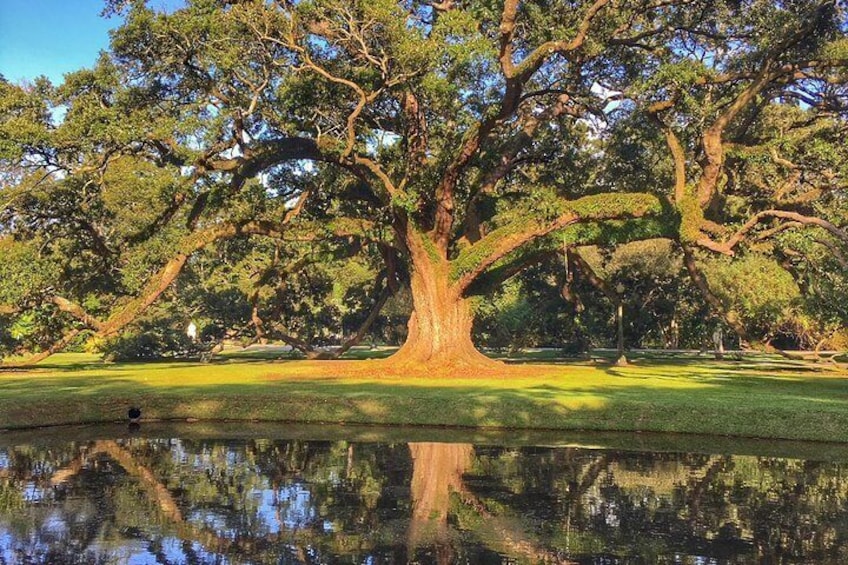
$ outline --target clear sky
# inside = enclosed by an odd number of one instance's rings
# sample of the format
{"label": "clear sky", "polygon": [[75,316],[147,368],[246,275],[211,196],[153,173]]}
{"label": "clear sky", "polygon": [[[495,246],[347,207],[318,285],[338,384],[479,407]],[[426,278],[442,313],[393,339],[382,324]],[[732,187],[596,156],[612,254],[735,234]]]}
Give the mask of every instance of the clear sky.
{"label": "clear sky", "polygon": [[[32,79],[40,75],[46,75],[55,85],[62,82],[64,73],[94,65],[100,50],[108,49],[108,30],[121,24],[121,17],[104,18],[100,16],[104,6],[104,0],[0,0],[0,73],[8,80],[15,82]],[[180,4],[181,0],[153,0],[150,4],[153,8],[166,9]]]}
{"label": "clear sky", "polygon": [[8,80],[15,82],[25,79],[30,80],[43,74],[56,84],[62,81],[64,73],[94,65],[99,51],[108,47],[108,30],[121,24],[120,18],[107,19],[99,16],[103,6],[103,0],[0,0],[0,72]]}

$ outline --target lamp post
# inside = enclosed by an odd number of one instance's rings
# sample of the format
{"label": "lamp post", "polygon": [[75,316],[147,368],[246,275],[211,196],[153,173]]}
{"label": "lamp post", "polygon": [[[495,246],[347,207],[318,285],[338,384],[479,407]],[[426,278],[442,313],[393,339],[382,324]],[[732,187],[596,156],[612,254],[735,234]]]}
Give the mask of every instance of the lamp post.
{"label": "lamp post", "polygon": [[623,319],[623,294],[625,290],[625,287],[623,283],[619,282],[615,288],[617,295],[616,306],[617,342],[617,356],[616,365],[627,365],[628,362],[624,353],[624,342]]}

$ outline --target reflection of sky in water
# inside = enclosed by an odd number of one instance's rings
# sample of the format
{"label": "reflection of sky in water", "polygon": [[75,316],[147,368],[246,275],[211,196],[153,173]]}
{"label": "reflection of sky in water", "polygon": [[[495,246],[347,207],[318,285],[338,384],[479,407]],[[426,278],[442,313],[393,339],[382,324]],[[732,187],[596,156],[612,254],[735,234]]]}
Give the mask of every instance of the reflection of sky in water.
{"label": "reflection of sky in water", "polygon": [[233,529],[228,527],[227,516],[223,511],[219,511],[208,509],[199,509],[189,513],[186,517],[188,521],[197,526],[215,531],[221,538],[235,539],[236,533]]}
{"label": "reflection of sky in water", "polygon": [[[150,474],[126,469],[106,455],[58,488],[48,486],[56,470],[64,467],[74,454],[63,453],[56,463],[43,462],[50,453],[36,453],[42,459],[0,451],[0,469],[11,467],[9,483],[16,492],[8,500],[9,510],[0,513],[0,565],[20,562],[19,548],[35,562],[47,562],[46,551],[55,550],[67,558],[61,562],[87,563],[106,556],[105,563],[259,563],[269,555],[288,561],[350,562],[372,564],[403,560],[409,516],[410,474],[395,473],[376,450],[356,449],[357,465],[373,464],[373,485],[353,473],[344,476],[344,449],[328,450],[320,444],[301,459],[276,463],[274,451],[254,452],[234,442],[161,441],[120,443]],[[720,524],[738,521],[747,508],[728,498],[742,482],[754,489],[756,518],[775,507],[763,498],[779,497],[786,505],[798,498],[798,509],[780,516],[804,535],[819,525],[839,529],[847,523],[834,515],[848,507],[841,493],[821,518],[812,514],[833,488],[848,494],[848,481],[837,465],[811,466],[810,480],[799,463],[785,468],[736,457],[733,468],[720,461],[691,464],[691,458],[664,455],[654,462],[641,455],[622,454],[579,456],[558,459],[554,450],[518,454],[479,450],[480,466],[465,476],[466,486],[494,518],[488,536],[497,536],[500,525],[515,519],[517,532],[529,532],[530,541],[558,552],[591,553],[598,544],[610,542],[638,555],[642,547],[661,552],[666,562],[699,565],[765,562],[748,560],[746,545],[725,549],[743,561],[715,557]],[[708,477],[720,498],[705,490],[700,520],[718,525],[694,527],[686,518],[689,498],[677,496],[680,489],[694,497],[692,475]],[[504,550],[498,539],[480,556],[477,541],[465,547],[467,562],[481,562]],[[834,485],[789,497],[781,487],[788,477],[799,483]],[[475,521],[456,521],[452,505],[449,527],[471,533]],[[539,501],[562,500],[562,505],[541,504],[532,497],[543,486],[554,488]],[[179,507],[179,514],[169,516],[157,502],[159,496]],[[768,526],[749,518],[748,529],[769,533]],[[572,543],[557,537],[558,528],[572,528]],[[534,531],[546,532],[551,523],[553,541]],[[231,552],[229,558],[212,552],[215,548]],[[182,467],[166,478],[172,463]],[[395,449],[405,466],[407,454]],[[609,562],[599,553],[594,563]],[[477,506],[465,505],[462,512],[474,511]],[[459,544],[466,533],[455,533]],[[693,545],[681,538],[692,535]],[[263,555],[252,562],[250,553]]]}
{"label": "reflection of sky in water", "polygon": [[[77,551],[76,541],[72,539],[72,528],[59,510],[48,513],[37,532],[23,537],[8,528],[0,527],[0,563],[9,565],[20,563],[21,553],[37,560],[28,562],[44,562],[49,551],[63,545],[79,563],[98,562],[103,558],[108,563],[132,565],[148,565],[162,562],[157,555],[164,556],[168,563],[185,563],[184,542],[178,538],[169,537],[154,541],[124,537],[118,540],[110,539],[103,539],[103,531],[97,534],[97,539],[83,549],[84,554]],[[200,543],[191,542],[191,552],[203,563],[216,563],[222,565],[230,563],[228,559],[206,550]]]}
{"label": "reflection of sky in water", "polygon": [[[121,546],[117,548],[108,542],[92,544],[91,548],[96,555],[107,555],[110,563],[133,565],[152,565],[164,562],[170,563],[188,563],[184,549],[186,542],[174,537],[166,537],[153,543],[145,540],[123,540]],[[231,563],[227,558],[208,551],[200,544],[192,541],[189,545],[193,554],[200,563],[214,563],[224,565]],[[163,562],[162,557],[166,558]]]}
{"label": "reflection of sky in water", "polygon": [[287,529],[295,530],[307,528],[311,523],[315,521],[317,514],[311,503],[311,494],[307,487],[301,483],[294,483],[289,485],[281,487],[277,492],[276,497],[276,504],[280,514],[280,519]]}
{"label": "reflection of sky in water", "polygon": [[[277,535],[286,530],[291,531],[310,528],[320,517],[315,509],[309,488],[304,483],[294,483],[277,489],[254,489],[247,494],[256,501],[256,526],[254,531],[260,535]],[[198,509],[186,515],[187,519],[195,525],[214,530],[223,537],[234,539],[238,534],[227,520],[233,516],[222,509]],[[323,520],[321,524],[323,531],[328,532],[335,531],[331,521]]]}
{"label": "reflection of sky in water", "polygon": [[26,502],[40,502],[44,500],[51,491],[40,487],[35,482],[28,482],[23,489],[23,495]]}
{"label": "reflection of sky in water", "polygon": [[14,563],[16,559],[14,553],[13,546],[15,542],[15,538],[6,528],[0,528],[0,557],[3,561],[3,563]]}
{"label": "reflection of sky in water", "polygon": [[68,532],[69,527],[65,519],[62,515],[60,511],[57,509],[51,512],[45,520],[43,526],[44,531],[57,538],[61,537]]}
{"label": "reflection of sky in water", "polygon": [[[185,553],[183,549],[185,542],[177,538],[170,537],[162,540],[162,551],[167,558],[169,563],[183,563],[185,558]],[[225,557],[218,554],[209,552],[199,542],[190,542],[191,551],[201,563],[215,563],[221,565],[229,564],[231,561]],[[160,563],[160,561],[154,561],[154,563]]]}
{"label": "reflection of sky in water", "polygon": [[[187,543],[175,537],[167,537],[152,542],[145,540],[121,540],[121,546],[116,548],[114,543],[105,542],[92,544],[90,548],[94,554],[108,556],[109,563],[132,565],[152,565],[162,563],[191,563],[196,561],[187,561],[184,549]],[[218,565],[226,565],[232,562],[224,556],[208,551],[204,546],[197,542],[190,542],[188,545],[193,556],[200,563],[214,563]]]}
{"label": "reflection of sky in water", "polygon": [[47,520],[53,524],[42,524],[42,528],[37,533],[33,532],[27,537],[16,535],[13,529],[0,528],[0,556],[5,564],[16,564],[20,562],[20,552],[30,555],[44,554],[64,540],[65,534],[68,529],[64,523],[59,524],[51,517]]}
{"label": "reflection of sky in water", "polygon": [[271,489],[252,490],[252,496],[258,499],[258,504],[257,513],[261,521],[267,528],[268,534],[278,534],[282,530],[280,522],[277,517],[275,491]]}
{"label": "reflection of sky in water", "polygon": [[90,547],[91,551],[97,555],[108,555],[110,562],[131,565],[146,565],[156,563],[155,557],[150,554],[147,546],[147,542],[143,540],[138,540],[126,539],[121,541],[121,545],[115,548],[115,544],[95,542]]}

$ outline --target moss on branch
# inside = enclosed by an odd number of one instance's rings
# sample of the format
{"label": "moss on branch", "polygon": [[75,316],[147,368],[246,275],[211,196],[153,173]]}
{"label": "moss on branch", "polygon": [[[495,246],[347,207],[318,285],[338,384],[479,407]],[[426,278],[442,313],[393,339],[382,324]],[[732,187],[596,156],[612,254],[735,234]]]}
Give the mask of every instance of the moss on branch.
{"label": "moss on branch", "polygon": [[434,263],[438,263],[442,260],[441,256],[435,244],[431,238],[425,233],[421,233],[421,238],[422,244],[427,254]]}
{"label": "moss on branch", "polygon": [[[629,219],[660,215],[664,212],[663,204],[655,195],[640,193],[609,193],[587,196],[563,203],[562,212],[558,218],[552,221],[545,221],[533,216],[528,216],[494,230],[473,245],[463,250],[452,263],[450,274],[452,282],[457,282],[467,277],[475,278],[486,269],[516,250],[539,238],[564,229],[570,229],[587,221],[600,220],[616,220],[625,221]],[[629,224],[621,228],[637,229]],[[602,233],[592,236],[600,237]]]}
{"label": "moss on branch", "polygon": [[701,227],[704,219],[703,210],[700,205],[698,197],[694,187],[690,185],[686,187],[685,196],[677,202],[677,208],[679,216],[679,236],[681,242],[687,244],[697,242],[701,236]]}
{"label": "moss on branch", "polygon": [[572,224],[535,240],[532,244],[524,246],[503,257],[488,268],[477,278],[467,292],[471,295],[489,292],[493,287],[499,285],[519,271],[521,266],[530,264],[553,253],[560,252],[564,246],[580,246],[604,244],[615,245],[642,240],[674,237],[677,232],[677,224],[674,217],[668,214],[657,217]]}
{"label": "moss on branch", "polygon": [[653,194],[641,193],[603,193],[605,194],[589,195],[566,203],[565,210],[574,214],[581,220],[598,220],[634,217],[640,217],[651,214],[659,214],[664,210],[659,198]]}

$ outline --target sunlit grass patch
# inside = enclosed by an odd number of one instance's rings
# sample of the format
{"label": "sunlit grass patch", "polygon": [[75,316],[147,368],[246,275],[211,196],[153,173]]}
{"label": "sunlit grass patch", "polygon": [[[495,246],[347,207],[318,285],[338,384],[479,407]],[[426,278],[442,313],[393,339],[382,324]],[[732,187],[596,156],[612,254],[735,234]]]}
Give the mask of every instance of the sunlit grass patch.
{"label": "sunlit grass patch", "polygon": [[[844,430],[848,428],[848,382],[839,371],[789,363],[772,372],[753,360],[743,363],[689,358],[668,360],[646,359],[621,368],[607,363],[509,364],[486,376],[463,374],[429,379],[427,371],[383,374],[381,361],[271,361],[243,355],[228,356],[215,363],[169,362],[107,364],[82,354],[58,355],[32,371],[0,373],[0,428],[125,420],[128,406],[141,406],[144,419],[251,420],[513,428],[517,429],[659,431],[716,434],[735,436],[845,441]],[[769,359],[769,367],[780,362]]]}

